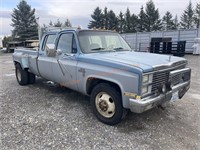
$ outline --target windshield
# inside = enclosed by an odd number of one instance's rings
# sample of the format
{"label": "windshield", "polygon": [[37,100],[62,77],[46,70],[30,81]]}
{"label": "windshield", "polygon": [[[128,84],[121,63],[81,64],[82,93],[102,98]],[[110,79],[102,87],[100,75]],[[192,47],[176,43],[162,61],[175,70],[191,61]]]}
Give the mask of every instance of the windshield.
{"label": "windshield", "polygon": [[103,51],[103,52],[118,51],[128,51],[132,49],[129,46],[119,34],[114,32],[96,31],[80,31],[79,34],[79,39],[81,48],[84,54],[85,53],[91,53]]}

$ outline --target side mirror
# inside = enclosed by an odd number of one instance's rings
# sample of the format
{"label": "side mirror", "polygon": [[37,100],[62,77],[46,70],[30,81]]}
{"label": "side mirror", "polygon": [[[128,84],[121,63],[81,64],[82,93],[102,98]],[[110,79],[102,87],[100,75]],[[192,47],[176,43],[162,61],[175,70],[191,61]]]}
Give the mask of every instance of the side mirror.
{"label": "side mirror", "polygon": [[62,54],[62,50],[58,49],[57,48],[56,53],[57,55],[61,55]]}
{"label": "side mirror", "polygon": [[48,57],[55,57],[56,55],[56,50],[54,49],[47,49],[46,53]]}

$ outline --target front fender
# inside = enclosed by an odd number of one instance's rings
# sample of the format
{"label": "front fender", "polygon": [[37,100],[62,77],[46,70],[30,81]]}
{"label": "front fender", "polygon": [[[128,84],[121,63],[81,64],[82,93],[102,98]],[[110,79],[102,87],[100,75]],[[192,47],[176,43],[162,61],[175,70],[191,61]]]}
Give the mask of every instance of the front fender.
{"label": "front fender", "polygon": [[87,93],[87,84],[88,80],[95,79],[97,79],[102,80],[106,82],[110,82],[117,85],[120,89],[120,90],[122,97],[122,103],[124,108],[128,108],[129,106],[129,100],[127,96],[125,94],[126,92],[131,93],[139,94],[138,93],[138,87],[139,75],[135,74],[131,74],[127,73],[128,74],[122,73],[118,73],[120,74],[113,74],[109,76],[108,74],[103,75],[91,74],[86,77],[85,78],[83,85],[85,86],[84,89],[84,93]]}

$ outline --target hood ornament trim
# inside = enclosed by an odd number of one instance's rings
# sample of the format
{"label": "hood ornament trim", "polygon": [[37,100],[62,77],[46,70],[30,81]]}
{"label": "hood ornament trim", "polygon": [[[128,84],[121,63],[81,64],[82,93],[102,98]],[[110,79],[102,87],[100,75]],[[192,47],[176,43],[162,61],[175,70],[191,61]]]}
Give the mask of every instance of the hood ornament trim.
{"label": "hood ornament trim", "polygon": [[169,60],[168,60],[170,63],[171,59],[171,55],[169,55]]}

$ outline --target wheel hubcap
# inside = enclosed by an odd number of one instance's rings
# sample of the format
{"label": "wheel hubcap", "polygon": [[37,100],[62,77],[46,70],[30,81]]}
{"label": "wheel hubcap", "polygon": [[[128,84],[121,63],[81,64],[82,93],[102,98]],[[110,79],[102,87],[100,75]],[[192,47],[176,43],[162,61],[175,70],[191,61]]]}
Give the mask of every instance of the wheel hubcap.
{"label": "wheel hubcap", "polygon": [[115,114],[115,104],[113,98],[108,94],[104,92],[99,92],[101,93],[97,94],[95,101],[96,106],[97,110],[103,117],[110,118]]}

